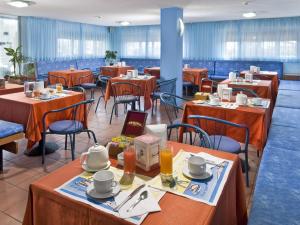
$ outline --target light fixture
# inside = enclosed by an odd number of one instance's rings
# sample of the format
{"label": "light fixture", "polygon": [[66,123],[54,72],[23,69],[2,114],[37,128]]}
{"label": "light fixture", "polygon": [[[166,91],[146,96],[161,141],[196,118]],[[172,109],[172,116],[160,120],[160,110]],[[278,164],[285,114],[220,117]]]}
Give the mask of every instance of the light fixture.
{"label": "light fixture", "polygon": [[179,17],[177,27],[180,37],[182,37],[183,36],[185,27],[182,19],[180,18]]}
{"label": "light fixture", "polygon": [[119,21],[118,23],[122,26],[127,26],[131,24],[129,21]]}
{"label": "light fixture", "polygon": [[6,3],[11,6],[19,8],[29,7],[29,6],[34,4],[36,3],[32,1],[18,0],[10,0],[12,1],[7,1]]}
{"label": "light fixture", "polygon": [[251,18],[256,17],[256,12],[246,12],[248,13],[243,13],[243,17],[247,18]]}

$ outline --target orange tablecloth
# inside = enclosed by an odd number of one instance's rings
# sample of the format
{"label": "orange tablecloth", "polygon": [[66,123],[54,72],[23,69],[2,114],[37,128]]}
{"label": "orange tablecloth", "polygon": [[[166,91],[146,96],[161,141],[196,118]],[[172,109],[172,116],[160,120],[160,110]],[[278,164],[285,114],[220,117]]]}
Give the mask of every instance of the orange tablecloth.
{"label": "orange tablecloth", "polygon": [[[188,102],[185,106],[183,115],[182,120],[183,123],[187,123],[194,124],[194,121],[188,119],[188,116],[193,115],[197,115],[208,116],[217,118],[229,121],[240,124],[244,124],[248,126],[250,134],[250,138],[249,143],[255,146],[258,150],[262,151],[266,143],[271,117],[271,108],[266,109],[254,107],[245,107],[241,106],[236,109],[227,109],[219,107],[210,106],[204,105],[197,105],[192,102]],[[236,128],[226,127],[226,135],[240,142],[245,142],[245,136],[244,132],[241,132],[241,129]]]}
{"label": "orange tablecloth", "polygon": [[[244,178],[241,169],[239,158],[235,155],[193,146],[176,143],[172,143],[175,154],[181,149],[192,152],[206,152],[215,156],[220,157],[234,161],[233,166],[229,174],[228,179],[218,202],[217,206],[212,206],[172,194],[166,193],[160,201],[161,212],[150,213],[143,222],[142,225],[221,225],[246,225],[247,221],[246,196]],[[78,159],[61,168],[49,175],[42,178],[30,185],[29,195],[23,225],[77,225],[82,224],[91,225],[109,225],[132,224],[128,222],[96,209],[88,205],[69,198],[54,191],[53,190],[83,171]],[[152,177],[160,172],[157,170],[151,173]],[[116,160],[111,159],[112,165],[116,166]]]}
{"label": "orange tablecloth", "polygon": [[224,84],[228,84],[229,87],[236,87],[250,89],[254,91],[258,94],[259,97],[268,99],[275,100],[274,97],[275,93],[272,92],[272,82],[268,80],[262,80],[258,81],[258,83],[254,85],[252,84],[245,84],[247,85],[232,83],[228,79],[225,80],[220,83]]}
{"label": "orange tablecloth", "polygon": [[18,92],[24,92],[24,87],[23,85],[13,84],[6,82],[5,87],[4,89],[0,89],[0,95],[4,95]]}
{"label": "orange tablecloth", "polygon": [[[200,87],[202,77],[203,78],[207,78],[208,76],[208,70],[205,68],[185,68],[187,69],[183,69],[183,79],[187,81],[191,81],[190,80],[185,78],[186,73],[187,74],[190,74],[194,76],[194,83]],[[160,67],[151,67],[149,68],[145,68],[144,71],[145,74],[149,74],[156,77],[158,80],[160,77]]]}
{"label": "orange tablecloth", "polygon": [[119,66],[103,66],[99,69],[101,70],[101,74],[106,76],[117,77],[121,75],[122,74],[126,74],[128,70],[132,70],[135,69],[131,66],[117,67]]}
{"label": "orange tablecloth", "polygon": [[[82,93],[72,92],[68,96],[47,101],[36,100],[29,98],[27,98],[23,92],[18,93],[10,94],[0,96],[0,119],[21,124],[25,127],[25,136],[28,140],[28,150],[37,142],[42,139],[41,133],[43,129],[42,118],[44,113],[49,111],[66,107],[84,100],[85,98]],[[66,118],[71,117],[71,111],[67,111],[62,113],[50,115],[47,118],[47,124]],[[84,107],[80,107],[78,114],[78,119],[82,121],[86,124],[86,111]]]}
{"label": "orange tablecloth", "polygon": [[[91,71],[89,70],[73,70],[75,71],[67,70],[63,70],[59,71],[52,71],[47,74],[51,75],[60,76],[65,78],[67,82],[67,86],[70,87],[72,87],[76,85],[79,85],[79,79],[81,76],[85,76],[89,75],[89,79],[84,79],[83,82],[93,82],[93,75]],[[53,78],[49,77],[49,81],[51,85],[52,84],[56,83],[55,78]],[[63,83],[63,81],[61,81],[59,82]]]}
{"label": "orange tablecloth", "polygon": [[[276,94],[277,96],[279,85],[279,77],[277,72],[273,71],[260,71],[260,73],[255,75],[259,77],[263,80],[271,80],[272,82],[272,88],[273,90]],[[243,78],[247,72],[250,72],[248,71],[242,71],[240,74]]]}
{"label": "orange tablecloth", "polygon": [[186,81],[191,81],[186,76],[190,75],[194,76],[194,84],[199,86],[200,89],[201,81],[204,78],[208,78],[208,69],[202,68],[185,68],[187,69],[183,69],[183,79]]}
{"label": "orange tablecloth", "polygon": [[144,109],[146,110],[151,108],[152,103],[151,99],[151,95],[154,90],[156,87],[156,78],[154,77],[152,77],[148,79],[125,79],[118,77],[114,77],[108,81],[108,84],[106,90],[105,97],[105,101],[108,101],[112,95],[112,88],[111,83],[114,82],[127,82],[135,84],[141,87],[141,96],[145,97],[144,98]]}

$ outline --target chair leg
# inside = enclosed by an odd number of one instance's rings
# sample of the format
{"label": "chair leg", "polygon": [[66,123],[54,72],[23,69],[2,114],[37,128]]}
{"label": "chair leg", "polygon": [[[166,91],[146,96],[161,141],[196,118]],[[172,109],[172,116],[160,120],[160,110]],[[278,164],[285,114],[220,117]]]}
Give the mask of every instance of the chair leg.
{"label": "chair leg", "polygon": [[46,138],[46,134],[47,133],[43,132],[42,137],[42,164],[46,163],[45,162],[45,148]]}
{"label": "chair leg", "polygon": [[[95,108],[95,113],[96,113],[101,99],[103,97],[101,96],[100,96],[97,102],[96,109]],[[106,102],[105,105],[106,107]]]}
{"label": "chair leg", "polygon": [[87,130],[87,133],[91,133],[93,137],[94,141],[95,144],[99,143],[98,142],[96,138],[95,133],[91,130]]}
{"label": "chair leg", "polygon": [[72,146],[71,144],[72,148],[71,146],[72,161],[75,159],[75,132],[73,135]]}
{"label": "chair leg", "polygon": [[66,133],[65,138],[65,150],[67,150],[67,149],[68,145],[67,147],[68,143],[67,145],[68,139],[68,135]]}
{"label": "chair leg", "polygon": [[114,103],[111,113],[110,119],[110,123],[111,125],[112,117],[114,112],[115,106],[115,105]]}
{"label": "chair leg", "polygon": [[245,152],[245,169],[246,183],[247,187],[249,187],[249,177],[248,170],[249,172],[248,158],[248,154],[249,153]]}
{"label": "chair leg", "polygon": [[152,99],[152,108],[151,115],[153,116],[154,113],[155,101],[156,100]]}
{"label": "chair leg", "polygon": [[89,140],[91,138],[90,134],[91,133],[87,132]]}
{"label": "chair leg", "polygon": [[0,149],[0,170],[2,173],[3,169],[3,149]]}

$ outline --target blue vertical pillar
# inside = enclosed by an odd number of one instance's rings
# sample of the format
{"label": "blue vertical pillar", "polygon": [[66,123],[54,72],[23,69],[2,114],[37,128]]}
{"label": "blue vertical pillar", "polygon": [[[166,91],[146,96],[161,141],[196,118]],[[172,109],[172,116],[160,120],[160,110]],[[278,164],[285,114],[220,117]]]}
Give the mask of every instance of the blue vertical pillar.
{"label": "blue vertical pillar", "polygon": [[171,7],[173,8],[161,8],[161,26],[160,24],[161,31],[161,48],[160,67],[160,71],[161,79],[164,80],[175,78],[177,78],[176,89],[176,95],[182,96],[182,66],[183,44],[183,38],[180,34],[179,25],[179,20],[183,18],[183,8]]}

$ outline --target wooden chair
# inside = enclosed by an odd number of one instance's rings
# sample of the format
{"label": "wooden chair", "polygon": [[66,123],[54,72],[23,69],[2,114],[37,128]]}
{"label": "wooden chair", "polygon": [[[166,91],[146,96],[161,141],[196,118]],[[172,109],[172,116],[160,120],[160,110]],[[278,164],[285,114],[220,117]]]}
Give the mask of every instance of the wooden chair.
{"label": "wooden chair", "polygon": [[0,171],[3,171],[3,150],[9,151],[10,152],[16,154],[18,153],[18,145],[16,141],[17,140],[22,139],[24,136],[24,132],[23,134],[24,129],[22,125],[19,124],[6,121],[0,120]]}
{"label": "wooden chair", "polygon": [[200,92],[213,93],[213,91],[214,81],[206,78],[203,78],[201,81],[200,88],[199,92],[200,90]]}

